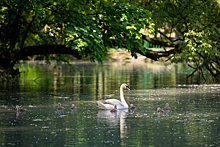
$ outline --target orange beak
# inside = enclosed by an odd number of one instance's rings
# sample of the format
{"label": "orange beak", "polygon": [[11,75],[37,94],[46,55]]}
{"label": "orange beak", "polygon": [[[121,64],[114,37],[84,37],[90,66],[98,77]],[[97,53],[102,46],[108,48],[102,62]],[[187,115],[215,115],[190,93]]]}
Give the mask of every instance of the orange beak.
{"label": "orange beak", "polygon": [[129,87],[126,87],[126,89],[130,91]]}

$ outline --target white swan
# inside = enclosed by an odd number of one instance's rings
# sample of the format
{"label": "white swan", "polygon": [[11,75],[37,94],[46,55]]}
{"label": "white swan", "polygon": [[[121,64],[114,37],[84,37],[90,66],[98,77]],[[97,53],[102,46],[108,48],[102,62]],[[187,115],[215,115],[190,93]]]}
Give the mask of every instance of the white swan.
{"label": "white swan", "polygon": [[120,97],[121,101],[120,101],[116,99],[108,99],[103,102],[105,103],[103,103],[99,101],[97,101],[98,107],[101,109],[105,109],[103,110],[108,109],[114,109],[114,105],[118,106],[117,107],[117,109],[124,109],[128,108],[128,104],[126,102],[124,98],[123,89],[125,89],[130,90],[128,85],[126,84],[122,84],[120,87]]}

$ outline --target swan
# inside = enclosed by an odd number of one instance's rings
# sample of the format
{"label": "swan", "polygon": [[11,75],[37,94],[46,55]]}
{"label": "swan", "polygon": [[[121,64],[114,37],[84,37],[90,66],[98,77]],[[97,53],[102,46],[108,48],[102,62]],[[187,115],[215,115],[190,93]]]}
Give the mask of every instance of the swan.
{"label": "swan", "polygon": [[26,110],[27,109],[19,108],[19,105],[16,105],[17,111],[18,112],[25,112]]}
{"label": "swan", "polygon": [[117,110],[117,104],[116,106],[115,104],[114,109],[110,110],[110,112],[116,112]]}
{"label": "swan", "polygon": [[137,107],[132,104],[130,104],[130,109],[137,109],[135,108]]}
{"label": "swan", "polygon": [[71,109],[76,109],[78,107],[74,106],[74,105],[73,103]]}
{"label": "swan", "polygon": [[128,105],[125,100],[124,97],[123,89],[125,89],[130,90],[129,86],[126,84],[122,84],[120,87],[120,97],[121,101],[120,101],[116,99],[108,99],[103,102],[105,103],[103,103],[99,101],[97,101],[98,107],[101,109],[114,109],[114,105],[118,106],[117,107],[117,109],[124,109],[128,108]]}
{"label": "swan", "polygon": [[157,109],[157,112],[163,113],[165,111],[163,110],[162,110],[159,106]]}
{"label": "swan", "polygon": [[57,111],[58,110],[63,110],[65,108],[61,106],[61,103],[58,103]]}
{"label": "swan", "polygon": [[167,103],[166,102],[166,107],[164,107],[164,110],[170,110],[169,104]]}

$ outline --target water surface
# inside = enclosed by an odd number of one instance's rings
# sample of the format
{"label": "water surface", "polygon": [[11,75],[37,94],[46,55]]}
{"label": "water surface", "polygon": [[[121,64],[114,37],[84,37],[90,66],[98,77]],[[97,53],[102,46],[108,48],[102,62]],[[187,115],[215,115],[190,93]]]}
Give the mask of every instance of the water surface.
{"label": "water surface", "polygon": [[[20,65],[21,77],[18,81],[7,83],[0,83],[0,117],[1,121],[0,132],[0,146],[106,146],[210,146],[219,146],[220,134],[219,120],[220,108],[220,84],[201,84],[200,78],[195,76],[186,80],[186,77],[191,71],[183,65],[176,65],[168,66],[156,63],[151,64],[147,63],[106,63],[102,65],[89,63],[73,63],[73,67],[60,66],[59,68],[55,68],[51,65],[46,65],[39,62],[38,63],[24,64]],[[131,91],[124,90],[125,98],[128,104],[133,104],[138,108],[135,110],[125,109],[112,113],[108,110],[99,110],[95,101],[111,98],[119,99],[119,88],[122,83],[126,83],[130,86]],[[171,108],[171,112],[157,113],[157,107],[164,108],[167,102]],[[17,113],[15,108],[17,104],[28,110],[24,113]],[[57,104],[60,102],[65,109],[57,111]],[[69,109],[73,103],[77,106],[76,110]]]}

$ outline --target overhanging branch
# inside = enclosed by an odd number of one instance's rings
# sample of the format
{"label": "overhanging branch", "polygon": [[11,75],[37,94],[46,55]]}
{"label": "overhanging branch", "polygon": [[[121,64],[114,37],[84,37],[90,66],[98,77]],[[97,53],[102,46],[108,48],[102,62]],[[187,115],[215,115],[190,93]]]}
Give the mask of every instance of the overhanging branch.
{"label": "overhanging branch", "polygon": [[171,37],[168,37],[163,33],[159,30],[157,31],[166,38],[170,40],[171,42],[182,41],[184,40],[179,38],[178,39],[172,40]]}
{"label": "overhanging branch", "polygon": [[[172,54],[175,54],[177,52],[181,52],[178,49],[178,45],[174,44],[175,43],[170,43],[156,40],[145,35],[142,35],[142,39],[143,39],[149,42],[150,43],[157,45],[161,45],[161,46],[173,48],[168,50],[164,51],[166,50],[155,51],[147,49],[143,50],[141,50],[137,48],[136,47],[135,52],[140,54],[146,57],[156,61],[160,58],[163,57],[167,57]],[[115,45],[116,39],[110,39],[112,43],[113,47]]]}
{"label": "overhanging branch", "polygon": [[174,47],[177,46],[173,43],[170,43],[157,40],[156,40],[145,35],[142,35],[142,39],[143,39],[153,44],[160,45],[166,47]]}
{"label": "overhanging branch", "polygon": [[160,58],[163,57],[167,57],[172,54],[176,54],[174,53],[178,50],[175,48],[167,51],[156,51],[145,49],[145,51],[137,50],[135,51],[138,53],[146,57],[156,61]]}
{"label": "overhanging branch", "polygon": [[156,61],[157,60],[162,57],[167,57],[172,54],[176,54],[174,53],[178,51],[178,48],[176,44],[172,43],[165,42],[156,40],[145,35],[142,35],[142,38],[150,43],[157,45],[160,45],[165,47],[169,47],[174,48],[166,51],[162,50],[164,51],[156,51],[145,49],[144,51],[136,49],[136,52],[146,57]]}
{"label": "overhanging branch", "polygon": [[24,47],[22,51],[20,52],[14,57],[16,61],[23,59],[28,56],[38,55],[55,54],[68,54],[72,55],[78,59],[81,59],[82,57],[77,50],[72,50],[72,49],[67,47],[64,45],[40,45],[38,46],[30,46]]}

